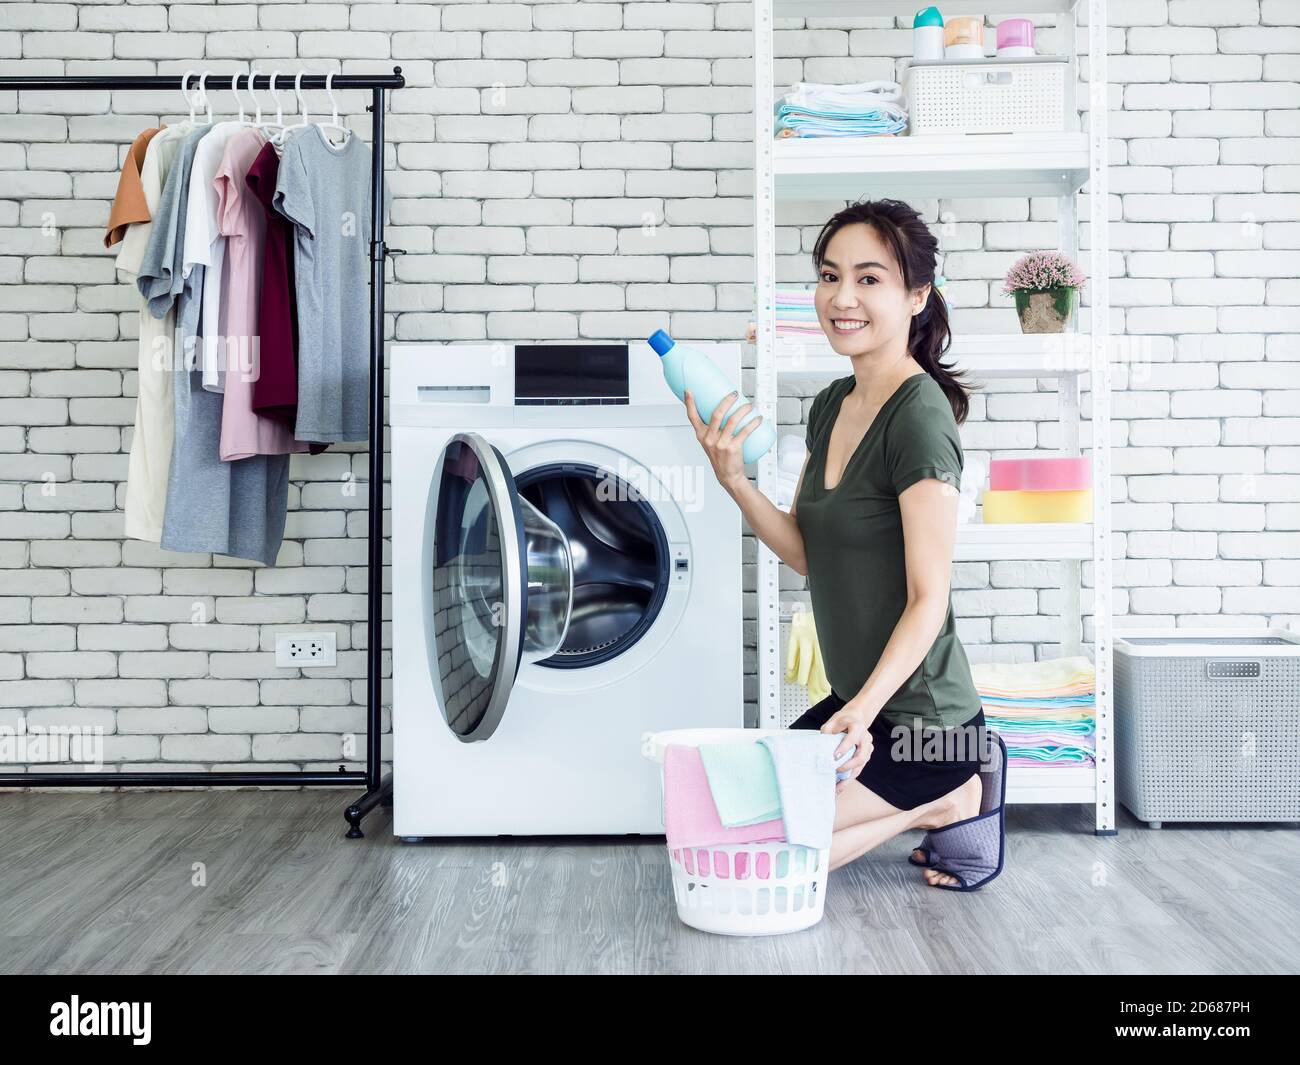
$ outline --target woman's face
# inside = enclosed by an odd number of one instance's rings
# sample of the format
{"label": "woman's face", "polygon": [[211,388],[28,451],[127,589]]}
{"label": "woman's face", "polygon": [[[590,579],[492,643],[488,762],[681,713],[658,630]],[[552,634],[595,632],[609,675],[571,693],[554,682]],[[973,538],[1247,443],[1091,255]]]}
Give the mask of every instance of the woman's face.
{"label": "woman's face", "polygon": [[880,349],[900,335],[905,346],[913,315],[924,307],[929,285],[912,294],[906,289],[899,266],[873,226],[863,223],[842,226],[829,241],[819,272],[819,283],[815,293],[815,304],[820,324],[835,351],[842,355],[850,356]]}

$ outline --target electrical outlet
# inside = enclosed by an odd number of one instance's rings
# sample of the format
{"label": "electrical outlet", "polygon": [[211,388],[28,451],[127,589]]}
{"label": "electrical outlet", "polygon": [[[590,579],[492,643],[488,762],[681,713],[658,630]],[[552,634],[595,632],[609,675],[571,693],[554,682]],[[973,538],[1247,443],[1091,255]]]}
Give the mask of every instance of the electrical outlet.
{"label": "electrical outlet", "polygon": [[336,665],[336,633],[332,630],[311,632],[282,632],[276,634],[276,667],[319,667]]}

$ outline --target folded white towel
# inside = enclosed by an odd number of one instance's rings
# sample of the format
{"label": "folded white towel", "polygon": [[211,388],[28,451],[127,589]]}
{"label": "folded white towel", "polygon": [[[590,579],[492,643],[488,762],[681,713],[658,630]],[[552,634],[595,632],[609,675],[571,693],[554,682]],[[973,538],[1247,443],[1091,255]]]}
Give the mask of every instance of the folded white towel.
{"label": "folded white towel", "polygon": [[784,97],[784,102],[795,104],[813,103],[853,107],[865,103],[876,105],[884,103],[905,106],[905,99],[901,85],[895,81],[883,80],[874,80],[865,82],[840,84],[800,82],[793,85],[789,94]]}

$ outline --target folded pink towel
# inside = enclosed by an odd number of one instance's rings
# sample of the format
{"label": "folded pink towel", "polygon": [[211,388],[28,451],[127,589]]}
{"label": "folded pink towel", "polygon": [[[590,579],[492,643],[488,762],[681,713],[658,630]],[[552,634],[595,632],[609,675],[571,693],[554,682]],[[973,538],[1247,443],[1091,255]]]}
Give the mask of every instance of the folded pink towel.
{"label": "folded pink towel", "polygon": [[664,768],[664,821],[668,847],[672,849],[785,840],[785,826],[782,817],[745,826],[727,827],[722,825],[709,787],[707,775],[697,746],[670,744],[665,747]]}

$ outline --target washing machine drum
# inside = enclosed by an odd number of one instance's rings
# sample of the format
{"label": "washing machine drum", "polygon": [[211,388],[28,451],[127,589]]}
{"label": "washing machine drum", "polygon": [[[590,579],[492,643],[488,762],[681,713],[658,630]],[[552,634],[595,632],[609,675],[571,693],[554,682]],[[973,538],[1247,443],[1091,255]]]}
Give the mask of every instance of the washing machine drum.
{"label": "washing machine drum", "polygon": [[553,668],[586,668],[624,653],[649,628],[662,603],[668,582],[667,541],[654,511],[639,494],[607,472],[583,463],[556,463],[513,474],[500,451],[476,433],[460,433],[444,449],[433,475],[426,511],[425,545],[430,557],[424,569],[427,640],[431,669],[447,725],[466,741],[487,739],[500,724],[518,671],[527,662]]}

